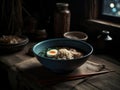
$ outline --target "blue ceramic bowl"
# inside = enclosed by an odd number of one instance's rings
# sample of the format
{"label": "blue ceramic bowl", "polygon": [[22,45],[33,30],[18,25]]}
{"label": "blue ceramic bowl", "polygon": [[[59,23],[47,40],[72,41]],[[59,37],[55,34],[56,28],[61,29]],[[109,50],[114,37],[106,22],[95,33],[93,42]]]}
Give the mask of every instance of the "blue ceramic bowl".
{"label": "blue ceramic bowl", "polygon": [[[65,73],[70,72],[74,70],[79,67],[86,62],[89,57],[92,53],[93,52],[93,48],[89,43],[82,41],[73,40],[65,38],[57,38],[55,39],[51,39],[42,41],[38,43],[33,46],[33,52],[35,55],[37,59],[42,65],[51,70],[54,72],[59,73]],[[44,57],[38,54],[41,52],[41,51],[47,49],[45,48],[55,47],[57,46],[66,46],[76,48],[81,50],[85,52],[83,53],[85,53],[83,57],[77,59],[67,60],[59,60],[46,57]]]}

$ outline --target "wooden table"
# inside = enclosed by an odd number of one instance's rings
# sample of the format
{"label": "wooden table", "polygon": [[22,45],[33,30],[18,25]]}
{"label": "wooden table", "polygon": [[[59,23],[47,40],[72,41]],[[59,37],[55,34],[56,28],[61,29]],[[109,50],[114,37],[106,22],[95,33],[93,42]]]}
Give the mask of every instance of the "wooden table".
{"label": "wooden table", "polygon": [[22,51],[9,55],[4,55],[0,56],[0,65],[3,69],[7,70],[8,74],[8,77],[10,81],[11,85],[13,89],[14,90],[120,90],[120,62],[116,62],[118,61],[114,59],[112,59],[103,55],[93,55],[89,58],[89,62],[90,61],[94,62],[98,64],[105,65],[106,68],[110,68],[109,69],[114,71],[115,72],[110,72],[105,74],[97,75],[86,78],[83,78],[69,81],[63,82],[58,83],[53,85],[47,86],[43,86],[41,87],[39,83],[31,78],[26,77],[26,74],[18,70],[17,67],[18,64],[26,61],[27,60],[34,58],[34,57],[29,56],[26,54],[30,46],[34,44],[32,43],[33,44],[28,44]]}

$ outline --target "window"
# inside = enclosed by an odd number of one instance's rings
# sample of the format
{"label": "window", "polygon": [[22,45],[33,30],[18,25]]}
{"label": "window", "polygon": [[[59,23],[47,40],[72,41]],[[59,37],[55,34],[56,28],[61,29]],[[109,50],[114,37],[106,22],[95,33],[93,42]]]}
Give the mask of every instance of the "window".
{"label": "window", "polygon": [[116,17],[120,17],[120,0],[103,0],[102,5],[102,14],[104,15]]}
{"label": "window", "polygon": [[115,23],[120,23],[120,0],[101,0],[101,2],[99,4],[99,10],[100,10],[98,15],[98,19],[101,19]]}
{"label": "window", "polygon": [[116,27],[116,26],[120,28],[120,0],[86,0],[86,3],[89,2],[86,6],[86,10],[87,8],[86,12],[88,16],[88,19],[91,21],[103,24],[111,25]]}

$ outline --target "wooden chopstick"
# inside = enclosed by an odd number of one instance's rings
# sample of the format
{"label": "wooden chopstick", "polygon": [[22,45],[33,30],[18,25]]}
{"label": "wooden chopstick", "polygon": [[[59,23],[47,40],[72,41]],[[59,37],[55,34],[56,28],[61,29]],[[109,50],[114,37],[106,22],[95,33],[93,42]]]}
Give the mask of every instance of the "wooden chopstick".
{"label": "wooden chopstick", "polygon": [[41,84],[44,85],[48,85],[55,84],[59,82],[68,81],[73,80],[82,79],[92,76],[103,74],[111,72],[114,72],[111,70],[105,70],[107,71],[102,71],[88,74],[84,74],[80,75],[82,74],[78,75],[66,76],[62,75],[64,76],[59,76],[51,79],[39,80],[40,81],[36,80]]}

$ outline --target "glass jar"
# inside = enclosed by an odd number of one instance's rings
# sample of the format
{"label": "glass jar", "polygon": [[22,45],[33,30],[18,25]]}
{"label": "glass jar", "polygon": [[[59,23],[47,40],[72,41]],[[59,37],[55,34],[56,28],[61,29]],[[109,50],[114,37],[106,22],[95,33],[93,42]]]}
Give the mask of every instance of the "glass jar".
{"label": "glass jar", "polygon": [[54,17],[54,36],[57,37],[63,37],[63,34],[68,31],[70,30],[70,18],[71,14],[69,8],[68,10],[69,4],[67,3],[56,3],[56,9]]}

